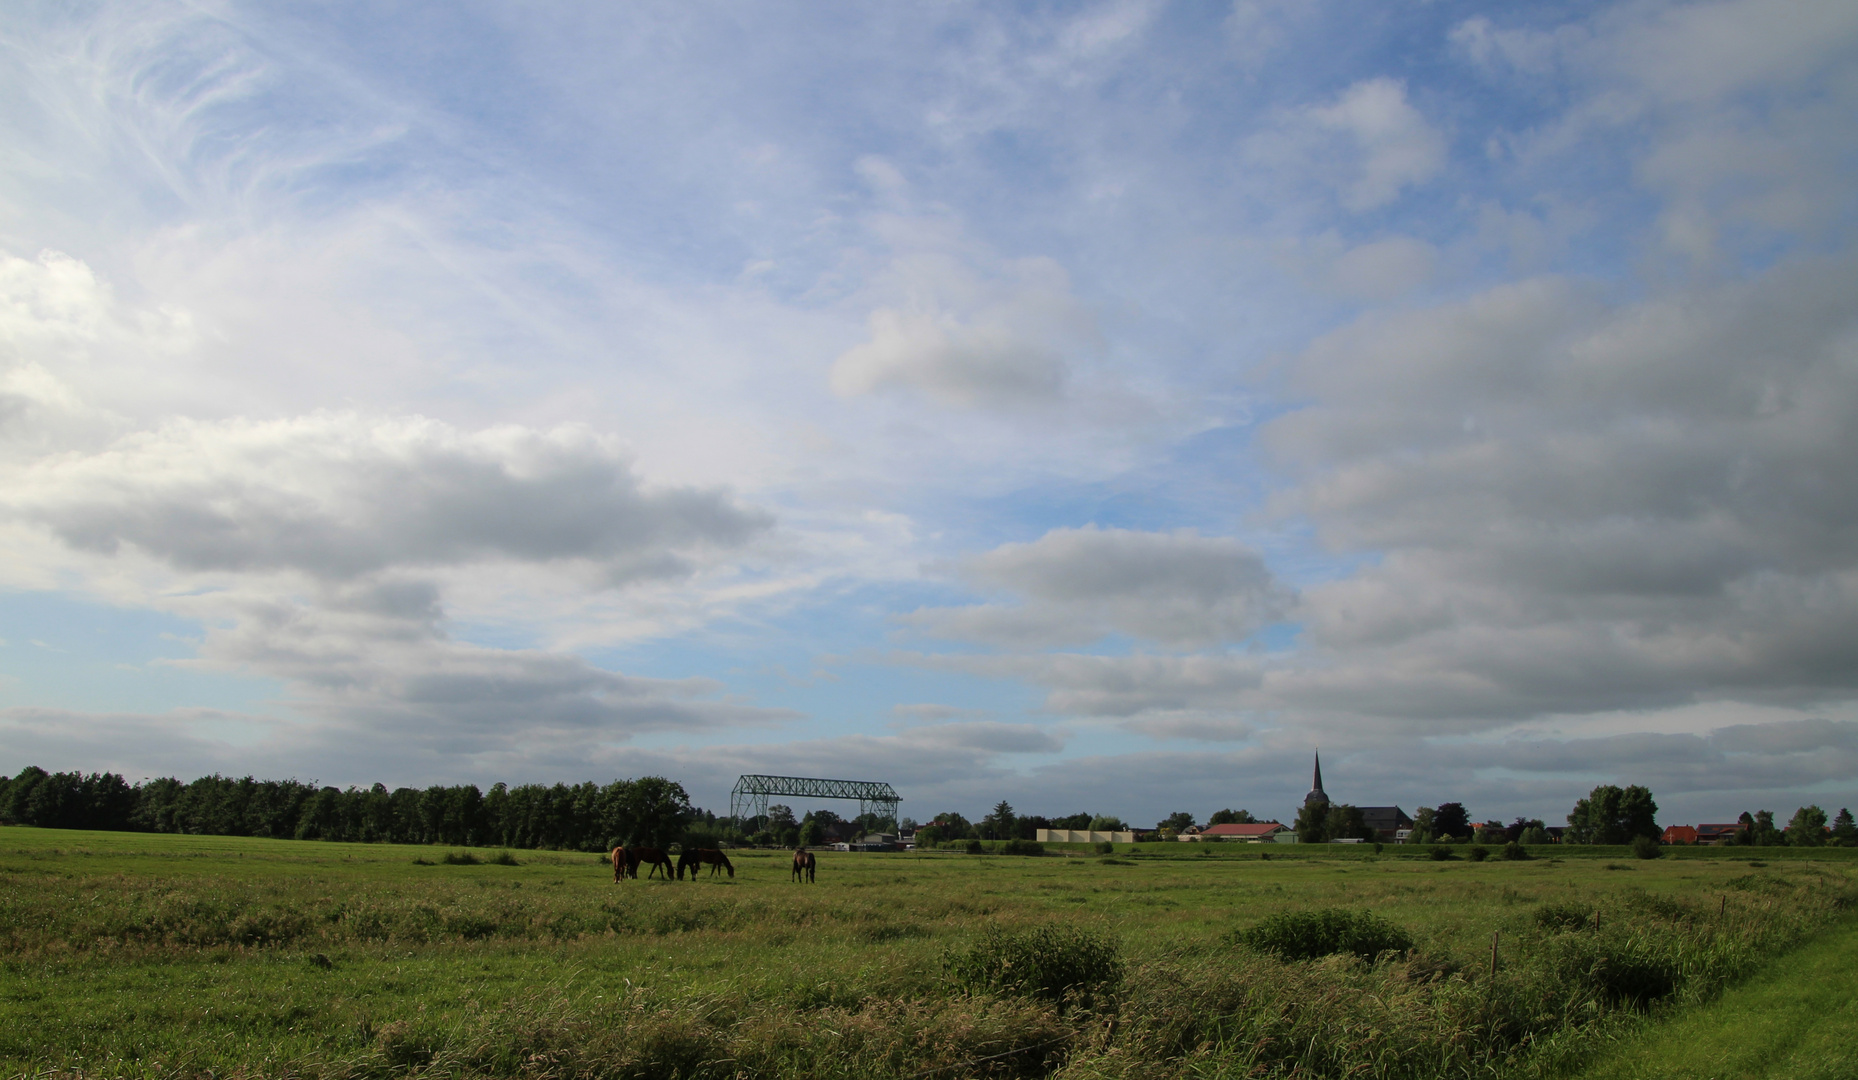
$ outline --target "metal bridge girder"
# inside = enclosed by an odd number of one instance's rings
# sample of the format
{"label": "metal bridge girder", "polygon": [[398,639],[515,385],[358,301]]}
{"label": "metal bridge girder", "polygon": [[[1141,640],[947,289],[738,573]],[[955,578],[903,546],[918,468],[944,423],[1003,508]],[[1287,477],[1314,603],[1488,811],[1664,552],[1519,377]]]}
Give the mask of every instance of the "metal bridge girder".
{"label": "metal bridge girder", "polygon": [[856,800],[860,805],[860,814],[869,813],[873,807],[885,808],[900,827],[900,797],[890,784],[881,782],[819,778],[777,776],[761,774],[743,774],[731,791],[730,816],[740,822],[744,817],[757,818],[766,817],[770,796]]}

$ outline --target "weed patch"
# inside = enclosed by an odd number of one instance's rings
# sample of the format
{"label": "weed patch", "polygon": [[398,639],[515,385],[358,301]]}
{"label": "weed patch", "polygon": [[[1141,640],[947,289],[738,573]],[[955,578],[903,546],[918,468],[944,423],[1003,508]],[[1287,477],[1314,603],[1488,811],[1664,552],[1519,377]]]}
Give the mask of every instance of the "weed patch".
{"label": "weed patch", "polygon": [[944,962],[946,973],[954,985],[966,993],[993,992],[1045,999],[1063,1008],[1074,1003],[1090,1006],[1120,985],[1125,972],[1118,945],[1111,938],[1086,930],[1051,925],[1013,933],[991,926],[964,949],[948,952]]}
{"label": "weed patch", "polygon": [[1404,930],[1370,912],[1330,908],[1318,910],[1282,913],[1268,917],[1255,926],[1232,933],[1231,940],[1287,961],[1309,960],[1337,954],[1348,954],[1370,963],[1383,952],[1406,952],[1413,947],[1412,938]]}

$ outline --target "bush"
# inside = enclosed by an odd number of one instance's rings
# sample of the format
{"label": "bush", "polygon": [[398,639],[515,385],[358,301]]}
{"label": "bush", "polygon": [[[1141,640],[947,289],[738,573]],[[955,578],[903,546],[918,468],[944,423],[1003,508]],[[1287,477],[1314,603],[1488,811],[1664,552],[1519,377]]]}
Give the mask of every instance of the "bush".
{"label": "bush", "polygon": [[1662,845],[1658,839],[1646,836],[1639,836],[1633,840],[1630,846],[1634,856],[1640,859],[1654,859],[1659,858],[1663,855]]}
{"label": "bush", "polygon": [[442,865],[477,865],[481,862],[476,856],[469,852],[448,852],[439,860]]}
{"label": "bush", "polygon": [[1488,849],[1481,845],[1473,845],[1468,849],[1467,854],[1468,858],[1474,862],[1481,862],[1488,858],[1489,853]]}
{"label": "bush", "polygon": [[999,849],[1000,853],[1011,855],[1034,856],[1041,856],[1045,853],[1042,845],[1035,841],[1014,839],[1008,842]]}
{"label": "bush", "polygon": [[1376,855],[1382,853],[1384,845],[1380,842],[1375,842],[1373,845],[1373,850]]}
{"label": "bush", "polygon": [[1546,929],[1558,931],[1579,930],[1585,928],[1593,922],[1594,909],[1575,903],[1547,903],[1538,908],[1534,914],[1536,924]]}
{"label": "bush", "polygon": [[494,865],[509,866],[518,866],[520,864],[510,851],[504,850],[489,858],[487,862]]}
{"label": "bush", "polygon": [[1502,858],[1511,861],[1525,861],[1531,858],[1524,846],[1520,842],[1512,841],[1506,844],[1502,852]]}
{"label": "bush", "polygon": [[1434,845],[1429,852],[1430,858],[1434,861],[1445,861],[1456,858],[1448,846],[1440,845]]}
{"label": "bush", "polygon": [[1593,934],[1556,938],[1550,954],[1552,967],[1566,981],[1583,988],[1611,1004],[1642,1008],[1675,992],[1679,982],[1679,966],[1672,950],[1649,939],[1638,937],[1624,939]]}
{"label": "bush", "polygon": [[983,854],[985,850],[982,842],[978,839],[971,839],[966,842],[964,851],[969,854]]}
{"label": "bush", "polygon": [[1095,853],[1105,855],[1113,853],[1114,849],[1113,843],[1105,841],[1106,842],[1097,842],[1094,846]]}
{"label": "bush", "polygon": [[1305,960],[1341,953],[1352,954],[1370,963],[1383,952],[1404,952],[1413,948],[1413,941],[1403,929],[1369,912],[1332,908],[1278,914],[1268,917],[1253,927],[1232,933],[1231,940],[1263,952],[1271,953],[1286,961]]}
{"label": "bush", "polygon": [[1047,999],[1064,1008],[1072,1004],[1090,1005],[1122,984],[1124,968],[1116,941],[1088,930],[1048,926],[1012,933],[991,925],[966,949],[945,954],[944,969],[956,986],[970,994],[984,991]]}

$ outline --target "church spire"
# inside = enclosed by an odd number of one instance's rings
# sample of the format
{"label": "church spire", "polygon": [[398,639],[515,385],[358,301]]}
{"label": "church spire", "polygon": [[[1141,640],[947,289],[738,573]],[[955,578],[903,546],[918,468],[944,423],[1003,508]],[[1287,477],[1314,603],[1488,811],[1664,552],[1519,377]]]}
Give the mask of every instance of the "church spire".
{"label": "church spire", "polygon": [[1304,804],[1308,805],[1320,802],[1326,804],[1329,800],[1323,789],[1320,768],[1320,754],[1318,750],[1315,757],[1315,763],[1313,779],[1313,787],[1306,797]]}

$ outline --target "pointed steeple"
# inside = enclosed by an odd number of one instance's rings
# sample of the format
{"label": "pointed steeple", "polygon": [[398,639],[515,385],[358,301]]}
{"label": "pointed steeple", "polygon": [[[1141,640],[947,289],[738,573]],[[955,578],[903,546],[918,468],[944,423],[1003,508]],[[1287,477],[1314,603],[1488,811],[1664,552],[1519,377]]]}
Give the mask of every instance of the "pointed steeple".
{"label": "pointed steeple", "polygon": [[1320,802],[1326,804],[1329,800],[1323,789],[1320,768],[1320,752],[1316,751],[1312,790],[1306,795],[1305,804],[1308,805]]}

